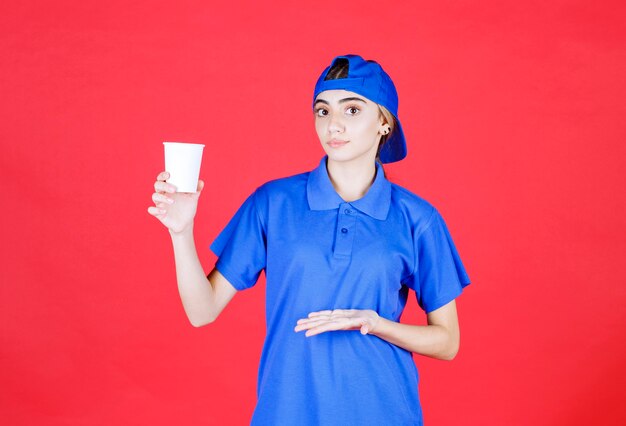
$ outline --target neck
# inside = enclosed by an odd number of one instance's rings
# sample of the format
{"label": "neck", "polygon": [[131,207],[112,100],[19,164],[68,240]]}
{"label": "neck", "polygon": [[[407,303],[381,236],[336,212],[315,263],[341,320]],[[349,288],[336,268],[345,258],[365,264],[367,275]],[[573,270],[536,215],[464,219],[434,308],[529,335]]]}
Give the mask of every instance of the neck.
{"label": "neck", "polygon": [[376,163],[367,158],[343,162],[336,162],[327,157],[326,166],[330,180],[336,191],[344,201],[349,202],[357,200],[361,198],[366,194],[376,178]]}

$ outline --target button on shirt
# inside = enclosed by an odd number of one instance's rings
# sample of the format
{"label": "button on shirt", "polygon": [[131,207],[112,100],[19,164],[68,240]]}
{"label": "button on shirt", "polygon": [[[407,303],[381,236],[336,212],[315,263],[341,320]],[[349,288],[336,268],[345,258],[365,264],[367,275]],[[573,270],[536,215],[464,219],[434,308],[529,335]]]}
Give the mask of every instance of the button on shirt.
{"label": "button on shirt", "polygon": [[258,370],[257,401],[251,420],[251,425],[419,425],[423,423],[418,387],[419,377],[411,352],[371,334],[363,335],[357,330],[337,330],[306,337],[304,331],[294,331],[298,319],[307,317],[310,312],[337,309],[370,309],[387,319],[398,322],[406,303],[409,290],[413,290],[419,306],[428,313],[456,299],[470,281],[442,216],[430,203],[406,189],[387,180],[377,162],[375,180],[364,197],[347,203],[336,192],[329,178],[324,156],[315,170],[266,182],[249,195],[209,248],[218,256],[215,266],[238,291],[253,287],[264,269],[266,278],[266,334]]}

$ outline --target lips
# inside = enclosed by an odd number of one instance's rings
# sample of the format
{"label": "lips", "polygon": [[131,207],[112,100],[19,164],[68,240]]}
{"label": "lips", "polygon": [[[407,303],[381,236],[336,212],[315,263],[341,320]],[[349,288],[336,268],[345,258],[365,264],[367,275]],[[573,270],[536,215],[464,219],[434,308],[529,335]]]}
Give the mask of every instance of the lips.
{"label": "lips", "polygon": [[337,139],[333,139],[327,143],[332,147],[337,147],[342,146],[348,143],[348,141],[345,141]]}

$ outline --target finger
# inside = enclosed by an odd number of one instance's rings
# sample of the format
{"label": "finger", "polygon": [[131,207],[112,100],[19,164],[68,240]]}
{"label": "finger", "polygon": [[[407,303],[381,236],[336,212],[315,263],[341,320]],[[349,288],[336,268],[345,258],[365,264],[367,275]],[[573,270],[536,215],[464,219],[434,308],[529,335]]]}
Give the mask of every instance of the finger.
{"label": "finger", "polygon": [[156,181],[158,182],[155,182],[154,187],[156,192],[162,192],[175,193],[177,188],[173,185],[165,182],[160,181]]}
{"label": "finger", "polygon": [[310,322],[321,321],[335,321],[346,317],[345,315],[337,313],[320,313],[313,315],[309,315],[309,317],[305,319],[303,319],[303,322],[307,322],[312,321]]}
{"label": "finger", "polygon": [[309,337],[315,335],[325,332],[326,330],[320,327],[316,328],[310,329],[305,332],[305,337]]}
{"label": "finger", "polygon": [[333,324],[339,329],[344,330],[352,330],[357,329],[361,327],[368,322],[363,318],[352,318],[344,317],[342,318],[338,318],[328,323]]}
{"label": "finger", "polygon": [[367,318],[356,318],[352,323],[353,327],[356,328],[360,329],[360,333],[364,335],[365,334],[367,334],[371,327],[369,322]]}
{"label": "finger", "polygon": [[336,317],[338,318],[321,319],[314,321],[310,321],[306,323],[300,324],[297,326],[298,330],[306,329],[313,330],[317,329],[332,330],[339,330],[352,329],[361,327],[363,319],[355,318],[351,319],[346,317]]}
{"label": "finger", "polygon": [[326,319],[320,319],[318,320],[306,320],[303,322],[298,321],[298,323],[296,326],[297,331],[299,331],[305,329],[313,328],[313,327],[328,323],[330,321]]}
{"label": "finger", "polygon": [[329,321],[330,320],[322,319],[324,320],[308,321],[304,322],[300,322],[295,326],[299,329],[297,331],[310,328],[324,324],[328,323]]}
{"label": "finger", "polygon": [[369,321],[366,320],[362,322],[361,329],[361,334],[363,334],[363,335],[367,334],[374,329],[375,329],[376,325],[377,324],[374,324]]}
{"label": "finger", "polygon": [[327,315],[325,316],[316,316],[305,318],[298,319],[296,323],[299,324],[304,323],[308,323],[323,320],[327,320],[331,317]]}
{"label": "finger", "polygon": [[157,180],[160,181],[164,181],[168,179],[170,177],[169,172],[165,171],[163,171],[157,176]]}
{"label": "finger", "polygon": [[148,209],[148,211],[151,215],[156,216],[167,213],[166,212],[166,210],[164,209],[152,206],[151,205]]}
{"label": "finger", "polygon": [[204,181],[200,180],[199,179],[198,184],[197,191],[200,192],[201,192],[204,187]]}
{"label": "finger", "polygon": [[330,310],[323,310],[325,311],[321,311],[313,312],[309,313],[308,317],[313,317],[323,315],[329,315],[333,312]]}
{"label": "finger", "polygon": [[328,331],[340,330],[344,328],[340,325],[336,323],[327,323],[329,324],[317,326],[310,329],[305,333],[305,336],[309,337],[310,336],[319,334]]}
{"label": "finger", "polygon": [[346,317],[337,316],[325,315],[317,315],[319,316],[315,316],[307,318],[302,318],[300,319],[295,323],[300,324],[312,324],[321,322],[334,321],[341,319]]}
{"label": "finger", "polygon": [[157,205],[160,203],[164,203],[168,205],[174,204],[174,200],[171,198],[166,196],[165,194],[156,192],[158,193],[153,193],[152,198],[152,199]]}

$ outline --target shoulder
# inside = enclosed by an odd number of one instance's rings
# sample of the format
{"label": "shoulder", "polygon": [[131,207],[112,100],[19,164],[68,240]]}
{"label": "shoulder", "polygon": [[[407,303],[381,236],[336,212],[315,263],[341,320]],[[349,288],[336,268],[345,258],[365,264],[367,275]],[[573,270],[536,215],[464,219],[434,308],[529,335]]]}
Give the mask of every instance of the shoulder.
{"label": "shoulder", "polygon": [[436,215],[439,215],[437,208],[430,202],[421,196],[410,190],[391,181],[391,209],[400,213],[405,217],[416,230],[425,229]]}
{"label": "shoulder", "polygon": [[299,193],[306,188],[310,172],[305,172],[266,181],[256,189],[257,197],[269,200],[292,195]]}
{"label": "shoulder", "polygon": [[404,187],[390,181],[391,185],[391,202],[393,207],[407,210],[414,215],[423,216],[430,216],[436,209],[433,204],[421,196]]}
{"label": "shoulder", "polygon": [[306,186],[310,172],[309,171],[300,173],[267,181],[260,186],[259,189],[269,194],[275,194],[299,189],[303,186]]}
{"label": "shoulder", "polygon": [[269,180],[258,186],[254,192],[253,197],[258,211],[267,215],[270,210],[270,206],[277,207],[283,205],[287,202],[295,200],[300,200],[306,192],[306,188],[310,171]]}

